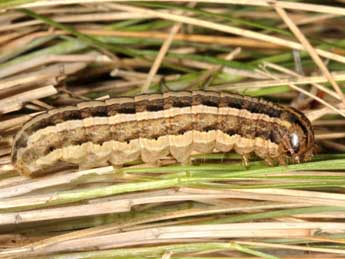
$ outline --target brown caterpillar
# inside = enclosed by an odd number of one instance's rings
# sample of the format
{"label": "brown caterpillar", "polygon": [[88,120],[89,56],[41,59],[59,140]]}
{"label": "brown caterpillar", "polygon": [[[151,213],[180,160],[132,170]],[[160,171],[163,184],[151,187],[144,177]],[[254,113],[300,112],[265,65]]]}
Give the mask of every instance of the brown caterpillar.
{"label": "brown caterpillar", "polygon": [[54,109],[39,115],[28,121],[16,135],[12,149],[12,162],[20,173],[26,175],[34,175],[41,174],[54,165],[61,163],[72,163],[85,168],[111,164],[118,166],[140,159],[144,162],[155,163],[170,154],[179,162],[184,163],[188,160],[193,150],[200,153],[221,152],[228,152],[233,149],[245,159],[253,152],[270,164],[276,161],[284,165],[286,161],[295,162],[306,161],[312,157],[314,144],[314,134],[309,120],[300,112],[290,107],[285,107],[255,98],[220,92],[198,91],[169,92],[161,94],[149,94],[132,97],[123,97],[110,99],[103,101],[93,101],[81,103],[75,106]]}

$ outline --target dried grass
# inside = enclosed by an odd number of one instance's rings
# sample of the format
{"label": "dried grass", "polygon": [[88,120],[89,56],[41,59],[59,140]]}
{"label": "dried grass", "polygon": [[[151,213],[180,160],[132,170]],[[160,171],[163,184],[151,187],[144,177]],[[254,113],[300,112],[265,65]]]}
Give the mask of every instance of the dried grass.
{"label": "dried grass", "polygon": [[[199,0],[189,4],[184,1],[117,1],[111,0],[53,1],[7,0],[0,3],[0,8],[4,9],[0,16],[0,177],[0,258],[163,258],[304,259],[319,258],[336,259],[345,257],[345,193],[345,139],[344,130],[345,120],[344,85],[345,77],[344,8],[339,5],[322,5],[300,1],[245,1]],[[27,120],[46,110],[87,100],[160,91],[159,83],[163,78],[170,90],[207,88],[234,91],[292,105],[305,112],[313,124],[319,149],[314,161],[295,165],[267,167],[260,161],[252,161],[249,168],[244,168],[235,154],[217,154],[195,155],[190,166],[177,165],[170,159],[163,161],[165,166],[136,165],[116,169],[110,166],[87,170],[64,169],[55,174],[32,179],[18,175],[10,161],[11,145],[15,134]]]}

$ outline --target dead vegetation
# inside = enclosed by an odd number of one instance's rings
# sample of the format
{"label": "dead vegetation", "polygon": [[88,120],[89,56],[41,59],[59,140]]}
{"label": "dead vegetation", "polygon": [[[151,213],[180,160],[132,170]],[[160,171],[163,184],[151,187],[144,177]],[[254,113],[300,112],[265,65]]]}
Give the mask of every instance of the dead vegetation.
{"label": "dead vegetation", "polygon": [[[7,0],[0,3],[0,134],[0,258],[178,258],[258,258],[277,259],[345,258],[345,214],[344,174],[345,166],[345,112],[344,85],[345,78],[344,1],[328,1],[321,5],[316,1],[192,1],[169,1],[141,2],[107,0],[49,1]],[[163,79],[170,90],[194,89],[203,88],[235,92],[264,98],[291,105],[303,111],[313,123],[318,146],[318,154],[313,161],[303,164],[267,168],[261,161],[251,161],[249,169],[244,168],[236,154],[215,154],[195,156],[191,166],[174,165],[167,159],[165,167],[135,165],[119,169],[108,167],[80,171],[68,170],[38,178],[32,179],[17,175],[10,161],[11,145],[15,134],[26,121],[45,110],[87,100],[162,91],[160,83]]]}

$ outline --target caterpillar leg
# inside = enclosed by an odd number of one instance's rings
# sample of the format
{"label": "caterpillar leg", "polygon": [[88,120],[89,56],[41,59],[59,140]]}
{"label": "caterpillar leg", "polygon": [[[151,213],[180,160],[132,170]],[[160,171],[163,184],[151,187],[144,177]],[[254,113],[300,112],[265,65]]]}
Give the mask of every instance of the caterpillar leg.
{"label": "caterpillar leg", "polygon": [[277,162],[278,160],[279,165],[283,166],[287,166],[287,158],[284,156],[282,155],[277,157]]}
{"label": "caterpillar leg", "polygon": [[267,156],[264,160],[265,164],[271,167],[275,166],[274,165],[274,160],[272,158],[268,157]]}
{"label": "caterpillar leg", "polygon": [[248,164],[249,160],[249,154],[243,154],[241,155],[242,161],[242,165],[246,168],[248,169],[249,167],[249,162]]}
{"label": "caterpillar leg", "polygon": [[187,166],[192,165],[192,159],[190,155],[187,159],[181,162],[181,165]]}

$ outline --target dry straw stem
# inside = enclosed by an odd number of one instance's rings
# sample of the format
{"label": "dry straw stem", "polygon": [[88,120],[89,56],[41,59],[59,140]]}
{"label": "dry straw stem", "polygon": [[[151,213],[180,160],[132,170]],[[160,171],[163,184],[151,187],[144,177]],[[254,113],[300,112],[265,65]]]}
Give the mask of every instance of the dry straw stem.
{"label": "dry straw stem", "polygon": [[276,6],[276,2],[274,1],[273,0],[273,5],[276,11],[280,16],[296,37],[302,44],[306,50],[307,50],[311,57],[320,69],[324,75],[329,81],[338,94],[345,103],[345,97],[342,92],[340,88],[329,71],[326,66],[321,59],[318,54],[313,47],[309,42],[307,39],[299,29],[289,17],[286,12],[285,10],[280,7]]}
{"label": "dry straw stem", "polygon": [[28,109],[31,109],[33,111],[39,111],[46,110],[54,108],[54,107],[48,104],[43,102],[44,101],[37,100],[33,100],[26,104],[25,105],[24,107]]}
{"label": "dry straw stem", "polygon": [[[296,20],[294,19],[292,14],[290,14],[289,17],[292,18],[292,19],[296,25],[303,25],[314,24],[320,22],[322,22],[326,20],[331,19],[338,17],[337,15],[331,14],[324,14],[309,16],[303,17],[299,19]],[[278,27],[280,28],[287,28],[287,24],[283,24]]]}
{"label": "dry straw stem", "polygon": [[[331,114],[337,114],[339,113],[328,107],[324,107],[316,110],[311,110],[306,113],[307,117],[312,121],[314,121],[324,116],[324,115]],[[345,113],[345,107],[341,102],[338,106],[337,104],[336,107],[344,113]]]}
{"label": "dry straw stem", "polygon": [[[194,67],[202,68],[202,69],[206,70],[205,72],[193,82],[192,82],[188,88],[191,88],[201,82],[202,84],[202,88],[205,89],[211,84],[214,79],[214,75],[221,71],[224,71],[225,69],[223,65],[211,65],[206,63],[198,62],[192,62],[192,63],[187,60],[188,61],[182,61],[182,64],[187,65]],[[241,48],[236,48],[233,50],[228,54],[224,57],[224,60],[232,60],[238,55],[241,53]]]}
{"label": "dry straw stem", "polygon": [[[120,77],[124,78],[129,81],[133,81],[142,80],[147,78],[147,73],[142,72],[130,71],[125,70],[117,68],[115,68],[115,69],[111,71],[110,76],[115,77]],[[159,80],[161,77],[161,75],[157,74],[154,79],[155,80]],[[169,78],[173,79],[172,77]]]}
{"label": "dry straw stem", "polygon": [[[224,32],[259,40],[269,42],[290,48],[298,50],[304,50],[303,45],[296,42],[291,41],[271,36],[256,32],[235,27],[212,22],[207,21],[195,18],[168,13],[163,13],[158,11],[142,8],[120,4],[112,4],[107,5],[115,9],[125,11],[129,11],[141,13],[150,14],[160,18],[193,25]],[[345,63],[345,57],[326,51],[319,49],[315,49],[316,52],[323,57],[343,63]]]}
{"label": "dry straw stem", "polygon": [[[57,204],[66,204],[80,200],[87,200],[93,198],[108,196],[111,194],[118,194],[127,192],[130,190],[137,191],[173,187],[177,185],[177,181],[174,179],[170,180],[157,180],[153,182],[119,184],[111,186],[103,187],[103,189],[97,188],[91,190],[87,193],[71,192],[66,191],[64,192],[43,194],[31,196],[16,197],[0,200],[0,209],[4,211],[13,210],[19,210],[27,208],[37,208],[53,206]],[[217,192],[213,190],[203,190],[203,194],[221,194],[229,198],[249,199],[270,201],[283,202],[289,203],[293,200],[299,203],[311,205],[322,205],[345,206],[345,195],[341,194],[331,194],[315,192],[305,192],[303,197],[302,195],[295,197],[295,192],[291,192],[287,195],[282,194],[280,195],[276,194],[274,195],[266,194],[258,195],[255,190],[250,190],[243,189],[239,190],[224,190]],[[185,193],[193,194],[197,193],[200,194],[199,190],[195,189],[180,189]],[[284,190],[277,189],[267,189],[273,192],[284,192]],[[309,193],[313,193],[313,197],[310,197]],[[96,194],[103,192],[100,196]],[[79,197],[82,193],[84,197]],[[298,193],[301,191],[295,191]],[[109,195],[104,195],[108,193]]]}
{"label": "dry straw stem", "polygon": [[13,130],[17,129],[23,125],[24,123],[40,113],[41,112],[36,112],[38,113],[32,113],[25,115],[16,116],[16,117],[0,121],[0,131],[4,132]]}
{"label": "dry straw stem", "polygon": [[[169,179],[167,180],[159,180],[147,182],[135,182],[120,184],[116,184],[108,186],[90,189],[84,192],[83,190],[73,191],[63,191],[61,192],[44,194],[30,197],[25,196],[21,197],[15,198],[4,199],[0,201],[0,209],[5,210],[11,210],[21,208],[35,208],[51,206],[59,204],[65,204],[93,198],[103,197],[113,195],[135,191],[139,191],[156,189],[173,187],[178,186],[182,179]],[[196,180],[190,179],[185,179],[184,182],[192,182]]]}
{"label": "dry straw stem", "polygon": [[[26,194],[33,192],[37,192],[40,190],[54,187],[63,186],[73,186],[77,184],[81,184],[85,178],[89,180],[87,181],[92,181],[93,177],[95,177],[95,181],[97,181],[97,177],[109,177],[112,179],[116,179],[116,177],[120,176],[112,166],[94,169],[86,170],[75,172],[71,171],[64,172],[58,173],[60,174],[49,175],[32,180],[24,177],[20,177],[20,181],[16,181],[15,186],[10,180],[13,178],[9,178],[8,181],[4,181],[4,180],[0,182],[0,199],[13,197]],[[320,172],[312,172],[311,175],[320,175]],[[301,173],[300,172],[292,174],[294,175],[296,174],[301,175]],[[289,175],[289,173],[284,173],[283,176]],[[278,176],[278,173],[273,174]]]}
{"label": "dry straw stem", "polygon": [[43,222],[47,220],[59,220],[66,219],[77,218],[85,216],[91,216],[107,214],[113,213],[128,212],[131,208],[129,203],[124,201],[125,202],[106,202],[99,204],[95,204],[81,205],[68,207],[47,209],[43,210],[31,211],[20,212],[14,213],[2,213],[0,216],[0,222],[2,226],[11,225],[18,225],[24,223],[28,223],[40,221]]}
{"label": "dry straw stem", "polygon": [[[177,23],[172,27],[168,36],[164,42],[155,60],[153,65],[150,70],[148,77],[145,84],[142,89],[142,92],[146,92],[148,89],[151,83],[153,76],[157,73],[158,69],[164,58],[173,40],[180,29],[182,25],[181,23]],[[196,5],[193,1],[192,3],[188,4],[188,7],[193,7]],[[183,14],[183,12],[179,11],[180,12],[176,12],[176,14]]]}
{"label": "dry straw stem", "polygon": [[[163,212],[156,216],[148,215],[150,216],[142,216],[135,220],[125,221],[121,223],[114,223],[81,230],[72,232],[65,234],[60,235],[37,242],[31,244],[25,247],[28,251],[32,251],[46,247],[56,243],[74,239],[79,238],[87,237],[109,233],[118,232],[131,229],[131,226],[141,226],[145,223],[153,222],[170,219],[208,214],[227,212],[231,212],[252,211],[263,209],[268,209],[291,208],[298,207],[298,205],[291,204],[273,203],[264,203],[256,204],[252,202],[246,202],[241,202],[237,205],[238,202],[232,202],[233,207],[228,205],[224,207],[215,206],[208,209],[186,209],[177,211],[173,213],[169,212]],[[164,191],[155,191],[154,193],[160,194],[164,194]]]}
{"label": "dry straw stem", "polygon": [[[183,41],[205,43],[223,45],[229,46],[246,47],[258,48],[269,49],[275,49],[282,48],[282,46],[268,42],[264,42],[258,41],[254,39],[241,38],[237,37],[228,37],[216,35],[208,36],[210,35],[195,34],[191,34],[177,33],[174,37],[175,40],[179,40]],[[161,39],[166,39],[169,34],[167,33],[156,31],[133,32],[129,31],[113,31],[98,29],[81,29],[78,31],[88,34],[94,35],[113,36],[117,36],[138,38],[142,38]],[[43,36],[48,33],[36,33]],[[55,31],[57,32],[52,33],[59,33],[59,31]]]}
{"label": "dry straw stem", "polygon": [[[235,46],[256,48],[269,49],[277,49],[282,48],[282,46],[268,42],[264,42],[253,39],[234,37],[229,37],[214,35],[191,34],[177,33],[174,37],[175,40],[180,40],[182,41],[215,44],[229,46]],[[169,33],[162,32],[158,31],[145,31],[141,32],[129,31],[113,31],[101,29],[87,29],[81,28],[77,30],[82,33],[93,35],[102,36],[115,36],[136,38],[151,39],[158,39],[165,40],[169,35]],[[41,32],[31,33],[30,35],[24,36],[18,39],[18,43],[16,44],[12,41],[11,44],[17,45],[24,45],[33,40],[42,37],[53,35],[64,35],[68,34],[68,32],[57,30],[50,32]],[[4,48],[8,48],[5,44]]]}
{"label": "dry straw stem", "polygon": [[161,47],[157,56],[147,76],[147,78],[144,85],[142,86],[141,91],[143,93],[147,92],[152,81],[158,71],[159,68],[170,46],[173,41],[175,34],[179,31],[181,27],[180,23],[173,25],[173,27],[171,28],[168,36]]}
{"label": "dry straw stem", "polygon": [[[23,253],[30,256],[34,255],[54,253],[67,250],[74,251],[86,248],[92,244],[92,248],[105,249],[127,245],[144,244],[154,243],[157,244],[167,242],[187,242],[191,239],[195,241],[200,240],[205,241],[212,237],[222,238],[227,237],[231,237],[239,232],[243,236],[253,237],[260,231],[259,237],[275,237],[279,235],[278,231],[283,231],[287,233],[292,237],[303,237],[309,239],[313,239],[312,235],[318,231],[326,231],[332,233],[337,232],[336,227],[340,227],[341,223],[321,223],[321,229],[316,229],[318,222],[312,223],[279,223],[269,222],[267,223],[250,223],[206,225],[183,226],[171,227],[161,227],[149,228],[133,231],[126,231],[122,233],[107,234],[103,235],[98,234],[90,237],[82,238],[76,234],[73,240],[62,240],[55,237],[55,243],[50,242],[48,247],[44,242],[40,242],[21,248],[7,249],[0,254],[3,256],[10,255],[17,256]],[[343,254],[344,250],[335,249],[311,248],[300,246],[288,246],[284,249],[292,249],[310,251],[314,251],[326,253]],[[252,245],[255,243],[260,247],[265,245],[274,247],[274,244],[258,242],[253,242]],[[251,232],[253,227],[258,230]],[[210,236],[206,235],[210,232]],[[213,225],[216,228],[212,229]],[[183,230],[184,226],[187,229]],[[229,249],[233,248],[230,245]]]}
{"label": "dry straw stem", "polygon": [[[65,234],[60,235],[45,239],[41,241],[33,243],[24,248],[30,251],[40,249],[51,245],[56,243],[74,239],[79,238],[87,237],[109,233],[120,232],[124,230],[133,226],[139,226],[145,223],[153,222],[162,220],[171,219],[179,217],[184,217],[190,215],[194,215],[203,214],[195,210],[191,209],[186,211],[185,213],[186,209],[175,213],[165,212],[159,213],[159,215],[153,216],[155,215],[144,216],[138,217],[138,219],[128,221],[124,221],[120,223],[113,223],[76,231]],[[262,209],[276,206],[276,208],[280,208],[281,205],[268,205],[260,204],[262,205],[249,207],[248,210],[253,209],[254,211],[256,206],[258,209]],[[229,207],[227,209],[223,208],[215,208],[209,209],[210,213],[216,213],[227,210]],[[240,211],[240,208],[234,208],[233,211]],[[159,191],[160,195],[165,191]],[[241,208],[246,208],[243,204]],[[157,191],[154,193],[158,193]]]}
{"label": "dry straw stem", "polygon": [[[92,88],[91,92],[90,89],[81,87],[76,87],[73,89],[73,93],[80,95],[90,94],[90,93],[99,91],[100,92],[106,91],[110,91],[113,93],[121,94],[122,93],[127,92],[140,87],[141,86],[145,83],[145,80],[141,79],[143,80],[133,80],[129,81],[125,80],[111,80],[104,82],[100,83],[96,83],[90,87],[92,87]],[[159,81],[158,79],[157,82]]]}
{"label": "dry straw stem", "polygon": [[302,251],[315,252],[327,253],[342,254],[344,253],[344,251],[339,249],[319,248],[316,248],[304,246],[290,245],[274,244],[259,242],[240,241],[236,241],[236,243],[243,245],[247,245],[256,247],[267,248],[276,248],[285,249]]}
{"label": "dry straw stem", "polygon": [[[34,27],[25,28],[17,31],[18,36],[13,39],[14,40],[3,42],[0,46],[1,60],[3,60],[3,56],[6,56],[13,51],[18,51],[19,46],[27,46],[24,44],[29,44],[33,39],[31,35],[35,35],[36,31],[40,28],[36,27],[32,26]],[[4,33],[4,36],[10,34],[7,30],[7,33]],[[4,27],[6,26],[5,24]]]}
{"label": "dry straw stem", "polygon": [[69,184],[71,185],[78,184],[83,178],[87,177],[98,176],[102,176],[114,174],[114,169],[111,165],[107,167],[105,167],[94,169],[86,170],[75,172],[71,172],[67,174],[63,172],[58,174],[45,176],[34,180],[27,178],[21,178],[24,180],[21,182],[17,182],[16,185],[7,186],[3,186],[0,190],[0,199],[21,195],[42,189],[61,185],[65,185]]}
{"label": "dry straw stem", "polygon": [[[72,22],[84,22],[101,21],[99,20],[108,21],[112,21],[130,19],[148,19],[154,17],[151,15],[147,15],[138,13],[126,12],[120,12],[122,13],[116,12],[118,13],[110,13],[104,14],[104,13],[89,15],[72,15],[74,16],[69,15],[65,16],[66,15],[61,15],[55,18],[54,17],[54,21],[62,23],[67,22],[65,23]],[[43,24],[43,22],[39,20],[30,20],[32,21],[19,22],[2,26],[0,27],[0,31],[18,30],[22,28],[31,27],[38,25]]]}
{"label": "dry straw stem", "polygon": [[[125,212],[130,212],[134,206],[140,205],[182,201],[200,201],[207,204],[210,201],[221,199],[231,198],[232,194],[221,193],[211,194],[187,194],[172,190],[168,192],[146,192],[145,195],[141,194],[130,195],[109,200],[94,201],[90,204],[69,206],[57,208],[44,209],[24,211],[20,212],[4,213],[0,214],[0,225],[16,225],[41,221],[76,218],[88,216]],[[306,207],[306,205],[299,203],[277,203],[273,202],[267,203],[243,204],[237,205],[233,202],[232,206],[214,206],[209,209],[188,209],[184,211],[176,212],[163,216],[155,220],[170,219],[183,217],[235,212],[244,212],[255,211],[261,209],[268,209],[287,208]]]}
{"label": "dry straw stem", "polygon": [[[334,111],[343,116],[344,117],[345,117],[345,113],[339,109],[325,101],[317,96],[312,94],[309,92],[301,88],[290,82],[288,82],[287,85],[288,85],[293,89],[298,91],[312,98],[322,104]],[[276,76],[266,71],[267,72],[262,72],[264,73],[268,76],[272,78],[272,79],[279,80],[279,77]]]}
{"label": "dry straw stem", "polygon": [[[147,76],[147,78],[141,90],[142,93],[146,93],[149,88],[154,77],[157,73],[160,66],[164,59],[169,48],[173,41],[175,36],[181,28],[182,24],[178,23],[173,25],[169,32],[168,36],[163,43],[155,60]],[[193,2],[188,4],[188,7],[192,7],[196,5]],[[183,14],[183,12],[179,11],[178,10],[177,14]]]}
{"label": "dry straw stem", "polygon": [[97,63],[109,63],[110,59],[106,56],[100,54],[96,52],[91,52],[91,53],[76,55],[53,55],[53,54],[45,56],[41,56],[22,62],[18,64],[14,64],[5,68],[2,68],[0,72],[0,79],[29,69],[51,63],[58,62],[64,63],[65,62],[69,62],[74,63],[74,62]]}
{"label": "dry straw stem", "polygon": [[[42,249],[39,248],[35,251],[31,251],[35,254],[48,253],[54,253],[68,250],[77,251],[91,246],[100,249],[106,249],[139,244],[159,243],[185,241],[192,239],[201,241],[206,239],[223,238],[281,238],[282,232],[286,238],[309,238],[321,232],[333,234],[340,233],[344,230],[344,224],[340,223],[318,222],[285,223],[283,222],[267,222],[263,223],[244,223],[222,224],[198,225],[188,225],[161,227],[156,227],[119,233],[100,235],[77,239],[64,241],[56,243]],[[345,250],[335,249],[329,249],[327,253],[345,254]],[[2,256],[21,251],[11,250],[0,252]],[[26,249],[28,256],[30,250]]]}
{"label": "dry straw stem", "polygon": [[55,94],[58,92],[56,88],[51,85],[47,85],[49,86],[45,86],[34,89],[26,92],[11,96],[11,97],[4,98],[0,100],[0,114],[3,113],[7,113],[15,111],[21,109],[24,103],[37,99],[38,99],[50,96]]}
{"label": "dry straw stem", "polygon": [[344,206],[345,199],[345,195],[341,194],[324,192],[310,191],[293,190],[279,189],[270,188],[264,189],[252,189],[230,190],[207,190],[192,188],[181,188],[181,191],[188,193],[198,193],[202,192],[215,193],[222,192],[232,194],[232,198],[245,199],[261,200],[270,201],[283,202],[288,203],[292,201],[306,205],[327,205],[331,204],[335,206]]}
{"label": "dry straw stem", "polygon": [[[33,72],[29,72],[22,74],[16,75],[12,77],[7,77],[6,79],[0,80],[0,93],[4,93],[6,89],[9,90],[16,87],[25,86],[36,85],[49,82],[56,84],[59,81],[63,79],[67,76],[75,73],[83,69],[87,66],[87,63],[76,62],[74,63],[64,63],[49,65],[39,70]],[[1,129],[2,124],[0,128]]]}
{"label": "dry straw stem", "polygon": [[[341,15],[345,15],[345,8],[328,6],[324,5],[318,5],[314,4],[302,3],[283,1],[277,1],[276,4],[279,7],[287,9],[300,10],[304,11],[325,13],[332,14]],[[259,0],[255,1],[249,0],[196,0],[192,2],[201,3],[213,3],[224,4],[247,5],[258,6],[271,7],[271,0]],[[56,5],[60,5],[81,4],[80,0],[55,0],[53,1],[38,1],[34,3],[24,4],[18,7],[25,7],[29,8],[36,7],[42,7]],[[134,0],[83,0],[83,4],[90,3],[95,3],[118,2],[137,2]],[[162,0],[162,2],[186,2],[183,0]],[[146,0],[142,0],[143,2]]]}
{"label": "dry straw stem", "polygon": [[345,138],[345,133],[343,132],[331,132],[333,133],[328,133],[316,134],[315,137],[320,140],[327,139],[332,139]]}
{"label": "dry straw stem", "polygon": [[[336,202],[340,201],[344,201],[344,199],[345,195],[336,193],[326,192],[312,191],[296,190],[284,189],[268,188],[266,189],[257,189],[247,190],[245,189],[241,190],[242,192],[256,194],[263,194],[283,196],[290,196],[290,200],[293,200],[298,201],[298,196],[299,197],[308,203],[320,202],[324,199],[330,199],[327,201],[331,202],[329,201],[335,202],[335,204],[331,203],[328,203],[337,206],[344,206],[339,203]],[[327,204],[322,204],[325,205]]]}
{"label": "dry straw stem", "polygon": [[[155,255],[159,257],[166,251],[186,252],[189,254],[192,252],[199,252],[205,250],[210,249],[214,251],[221,250],[230,250],[233,248],[227,243],[222,243],[220,242],[216,243],[211,240],[210,239],[211,243],[206,243],[209,240],[202,240],[205,242],[192,244],[198,240],[185,239],[182,241],[188,242],[192,242],[188,244],[178,244],[159,246],[150,247],[134,248],[110,250],[101,252],[101,254],[95,251],[63,254],[53,255],[44,256],[50,252],[43,249],[37,248],[39,249],[34,248],[30,249],[26,248],[20,249],[8,249],[1,258],[8,258],[7,255],[11,255],[11,259],[18,258],[22,255],[26,255],[26,259],[29,254],[35,258],[46,259],[64,259],[99,258],[122,258],[126,256],[131,256],[125,258],[138,258],[136,257],[130,257],[134,255],[145,256],[150,256]],[[41,254],[43,257],[34,257],[35,253],[37,255]]]}
{"label": "dry straw stem", "polygon": [[[29,34],[35,31],[38,28],[25,28],[27,29],[19,30],[11,33],[3,34],[5,35],[0,35],[0,44],[3,44],[9,41],[20,37],[24,37],[24,35]],[[3,49],[2,46],[1,49]]]}
{"label": "dry straw stem", "polygon": [[[298,78],[303,78],[303,76],[291,70],[275,64],[273,63],[268,62],[264,62],[264,66],[265,66],[269,67],[286,74],[291,75]],[[322,85],[315,83],[311,82],[310,84],[314,86],[318,89],[341,101],[342,99],[341,97],[334,92],[330,90]],[[333,76],[332,74],[332,78],[334,78]]]}
{"label": "dry straw stem", "polygon": [[[323,213],[317,213],[313,214],[309,213],[304,214],[294,215],[295,218],[309,220],[309,219],[313,219],[328,218],[329,220],[333,219],[337,219],[341,220],[345,218],[345,213],[343,212],[328,212],[330,213],[325,212]],[[342,243],[344,243],[343,241]]]}
{"label": "dry straw stem", "polygon": [[[26,180],[27,180],[27,178],[23,176],[17,176],[17,174],[13,174],[13,176],[11,177],[6,178],[8,179],[3,179],[0,183],[0,187],[11,185],[16,185],[17,183],[19,184]],[[0,167],[1,169],[1,173],[7,172],[6,171],[6,169],[2,168],[7,165],[4,165]],[[14,168],[11,168],[12,171],[14,171]],[[7,166],[10,167],[10,165]]]}
{"label": "dry straw stem", "polygon": [[[249,249],[247,246],[241,245],[237,242],[216,242],[212,241],[208,243],[196,243],[187,245],[185,244],[168,245],[131,249],[115,249],[104,251],[95,251],[76,253],[66,253],[44,257],[44,256],[39,259],[75,259],[88,258],[86,259],[95,258],[116,258],[118,257],[138,255],[138,257],[132,257],[135,258],[143,258],[143,256],[157,256],[154,258],[161,258],[162,255],[171,254],[165,251],[170,251],[174,256],[171,258],[186,259],[213,259],[217,258],[222,259],[256,259],[260,258],[271,259],[316,259],[314,258],[323,259],[340,259],[339,255],[335,254],[334,256],[328,255],[325,256],[320,253],[308,253],[308,255],[298,256],[282,256],[278,257]],[[218,252],[221,257],[212,257],[206,256],[209,250],[213,254]],[[253,256],[238,257],[240,255],[234,251],[242,252]],[[187,254],[187,256],[183,256],[182,254]]]}
{"label": "dry straw stem", "polygon": [[[327,79],[323,76],[301,76],[297,78],[285,78],[281,79],[281,74],[280,77],[276,79],[272,80],[248,81],[243,83],[225,84],[217,85],[216,88],[220,90],[235,90],[255,88],[263,88],[267,87],[287,85],[290,83],[296,85],[312,84],[321,83],[327,83]],[[345,72],[333,72],[333,77],[338,81],[345,81]],[[281,71],[285,71],[285,67],[280,67]],[[273,64],[275,65],[271,67],[277,68],[277,64]],[[265,62],[266,66],[271,63]],[[270,77],[266,75],[266,78],[270,78]]]}
{"label": "dry straw stem", "polygon": [[313,123],[314,126],[345,126],[345,120],[337,119],[329,119],[327,120],[320,120]]}

